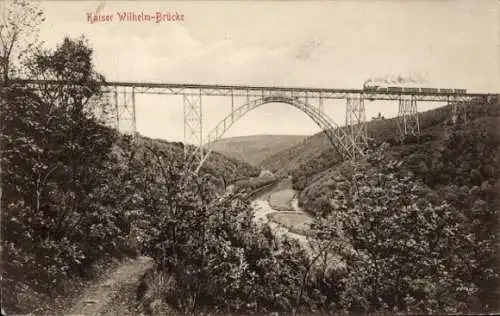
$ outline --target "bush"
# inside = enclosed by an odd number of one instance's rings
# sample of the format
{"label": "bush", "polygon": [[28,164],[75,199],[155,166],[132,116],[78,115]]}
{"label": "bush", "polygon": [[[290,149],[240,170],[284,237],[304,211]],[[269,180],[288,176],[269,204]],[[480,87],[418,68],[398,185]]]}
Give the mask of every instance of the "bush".
{"label": "bush", "polygon": [[[154,157],[163,157],[161,152],[152,150],[142,158],[131,160],[131,168],[143,171],[135,173],[134,186],[136,186],[142,211],[139,216],[148,224],[141,234],[141,248],[143,253],[154,258],[160,275],[171,279],[169,283],[152,295],[172,307],[176,314],[195,314],[199,311],[218,313],[255,313],[260,314],[273,311],[290,312],[294,309],[306,311],[317,310],[323,306],[323,297],[329,297],[330,304],[337,296],[327,282],[336,282],[324,280],[322,292],[314,287],[315,278],[323,278],[320,270],[313,268],[309,255],[294,241],[276,239],[268,226],[257,226],[253,220],[253,210],[244,193],[217,195],[206,178],[185,174],[180,163]],[[337,276],[329,272],[329,279]]]}
{"label": "bush", "polygon": [[[492,294],[485,296],[499,280],[498,267],[495,263],[496,251],[493,245],[497,240],[497,211],[482,200],[474,199],[481,190],[477,187],[471,191],[467,187],[450,189],[448,194],[442,192],[443,200],[421,180],[404,170],[402,162],[388,160],[381,150],[368,155],[369,166],[358,166],[355,174],[351,180],[352,187],[347,194],[337,193],[332,200],[332,209],[325,216],[316,218],[312,226],[314,234],[319,240],[338,240],[337,249],[346,264],[344,280],[345,287],[342,294],[343,308],[355,312],[370,312],[451,313],[477,311],[490,311],[496,308]],[[462,204],[467,195],[473,196],[472,212]]]}
{"label": "bush", "polygon": [[[123,256],[127,250],[124,241],[128,231],[127,220],[121,211],[121,193],[127,190],[123,183],[117,182],[114,175],[119,174],[122,166],[118,164],[118,157],[111,151],[118,136],[116,131],[107,128],[98,123],[91,111],[91,101],[99,97],[98,74],[94,73],[91,60],[92,50],[88,48],[84,40],[65,39],[56,50],[39,53],[31,65],[31,75],[79,81],[79,86],[59,85],[36,89],[27,86],[9,85],[2,92],[1,142],[3,146],[2,159],[2,251],[4,265],[2,276],[8,287],[20,282],[30,285],[36,292],[53,294],[62,289],[63,282],[71,276],[87,276],[92,265],[104,259]],[[14,292],[4,291],[6,306],[15,301]]]}

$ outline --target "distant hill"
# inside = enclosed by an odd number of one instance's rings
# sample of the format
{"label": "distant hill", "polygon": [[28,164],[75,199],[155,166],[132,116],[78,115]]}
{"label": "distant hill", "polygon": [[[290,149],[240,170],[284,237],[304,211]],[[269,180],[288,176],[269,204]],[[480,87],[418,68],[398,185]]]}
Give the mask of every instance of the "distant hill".
{"label": "distant hill", "polygon": [[309,136],[297,135],[253,135],[251,136],[244,136],[221,139],[214,144],[214,150],[227,156],[244,161],[253,165],[257,166],[265,159],[269,156],[273,155],[293,146],[297,144]]}

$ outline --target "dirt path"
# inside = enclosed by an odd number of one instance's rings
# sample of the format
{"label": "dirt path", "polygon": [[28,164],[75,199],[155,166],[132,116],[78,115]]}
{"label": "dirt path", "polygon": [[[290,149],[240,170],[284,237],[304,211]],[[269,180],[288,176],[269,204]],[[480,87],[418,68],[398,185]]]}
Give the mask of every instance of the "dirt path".
{"label": "dirt path", "polygon": [[85,290],[81,297],[74,306],[67,311],[64,315],[79,315],[83,316],[100,315],[133,315],[127,309],[130,304],[115,304],[115,301],[125,300],[125,303],[130,294],[135,293],[134,289],[145,272],[153,266],[153,262],[151,258],[145,257],[139,257],[136,259],[131,259],[123,263],[108,275],[104,277],[102,281],[92,286]]}
{"label": "dirt path", "polygon": [[[63,314],[76,316],[77,315],[85,316],[100,315],[119,315],[126,316],[138,315],[139,311],[131,310],[134,305],[130,303],[135,301],[135,290],[137,287],[140,279],[153,265],[152,259],[147,257],[139,257],[136,259],[131,259],[122,263],[116,268],[103,277],[101,281],[93,285],[86,289],[78,301]],[[282,226],[268,220],[267,215],[277,211],[269,205],[267,198],[260,197],[253,201],[253,205],[255,212],[255,222],[267,222],[277,236],[287,236],[296,239],[307,249],[309,246],[306,236],[294,233]],[[292,204],[296,211],[300,211],[294,200]]]}
{"label": "dirt path", "polygon": [[[140,311],[132,310],[134,308],[132,302],[136,300],[135,291],[138,285],[140,279],[153,265],[152,259],[147,257],[139,257],[136,259],[130,259],[122,263],[116,268],[105,275],[95,284],[86,289],[79,299],[62,314],[65,315],[82,316],[105,315],[117,315],[126,316],[139,315]],[[256,199],[254,202],[256,220],[261,221],[268,221],[267,214],[276,211],[269,206],[267,200]],[[269,222],[274,232],[281,235],[286,234],[297,239],[302,239],[301,242],[306,242],[305,236],[294,234],[272,222]]]}

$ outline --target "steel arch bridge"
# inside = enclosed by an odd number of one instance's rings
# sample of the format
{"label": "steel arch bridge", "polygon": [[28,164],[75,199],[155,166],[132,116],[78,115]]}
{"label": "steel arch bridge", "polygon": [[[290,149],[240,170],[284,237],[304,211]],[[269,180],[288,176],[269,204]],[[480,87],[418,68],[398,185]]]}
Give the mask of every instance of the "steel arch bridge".
{"label": "steel arch bridge", "polygon": [[[228,129],[239,119],[252,110],[267,103],[285,103],[299,109],[307,115],[322,129],[343,159],[356,159],[363,155],[367,144],[367,129],[365,113],[365,100],[391,100],[399,103],[397,125],[401,139],[409,135],[419,135],[420,128],[417,102],[443,102],[450,105],[450,117],[453,123],[466,121],[466,103],[478,98],[483,99],[498,98],[497,94],[474,94],[462,92],[458,93],[452,89],[441,89],[437,92],[407,91],[377,91],[357,89],[329,89],[285,87],[183,84],[134,82],[100,82],[104,98],[94,102],[96,115],[118,130],[136,134],[136,96],[145,94],[182,96],[184,113],[184,153],[186,161],[196,166],[194,171],[198,171],[213,149],[212,144],[221,138]],[[208,96],[216,96],[228,98],[231,102],[231,112],[203,139],[203,115],[202,99]],[[324,113],[324,100],[346,100],[345,115],[345,126],[341,127]],[[79,83],[50,80],[33,80],[17,79],[12,82],[41,87],[68,85],[79,85]],[[243,105],[235,107],[235,97],[246,99]],[[107,114],[102,111],[106,107],[110,107],[113,113]],[[194,150],[187,144],[196,144]]]}
{"label": "steel arch bridge", "polygon": [[[346,157],[354,158],[363,155],[363,144],[356,143],[353,138],[348,135],[345,130],[341,128],[327,115],[322,111],[296,97],[278,96],[270,96],[268,97],[258,98],[235,109],[215,126],[203,141],[199,152],[200,162],[194,172],[198,172],[201,167],[212,151],[214,143],[222,138],[225,132],[237,121],[251,111],[267,103],[286,103],[302,111],[308,116],[321,128],[341,157]],[[359,136],[366,138],[366,135]],[[363,138],[363,143],[367,140]]]}

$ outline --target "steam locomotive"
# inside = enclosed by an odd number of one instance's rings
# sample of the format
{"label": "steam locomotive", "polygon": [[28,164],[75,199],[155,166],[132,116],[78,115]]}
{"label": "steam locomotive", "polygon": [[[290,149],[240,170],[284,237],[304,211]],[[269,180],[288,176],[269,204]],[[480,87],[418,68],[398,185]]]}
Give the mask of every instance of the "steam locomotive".
{"label": "steam locomotive", "polygon": [[393,86],[385,87],[377,85],[369,85],[365,84],[362,89],[367,92],[394,92],[417,93],[440,94],[458,94],[462,95],[467,93],[466,89],[460,89],[430,88],[408,87],[395,87]]}

